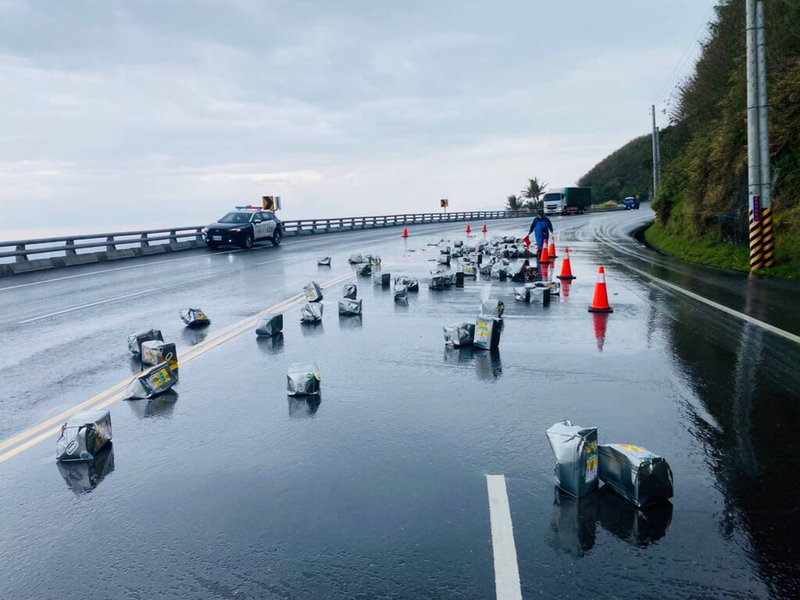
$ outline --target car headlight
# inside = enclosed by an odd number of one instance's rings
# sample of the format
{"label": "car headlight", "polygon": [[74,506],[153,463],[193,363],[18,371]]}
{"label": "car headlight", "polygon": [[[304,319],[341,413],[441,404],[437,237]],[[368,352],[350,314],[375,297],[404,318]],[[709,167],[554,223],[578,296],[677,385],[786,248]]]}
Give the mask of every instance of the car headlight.
{"label": "car headlight", "polygon": [[234,232],[240,232],[243,230],[240,228],[233,228],[229,231]]}

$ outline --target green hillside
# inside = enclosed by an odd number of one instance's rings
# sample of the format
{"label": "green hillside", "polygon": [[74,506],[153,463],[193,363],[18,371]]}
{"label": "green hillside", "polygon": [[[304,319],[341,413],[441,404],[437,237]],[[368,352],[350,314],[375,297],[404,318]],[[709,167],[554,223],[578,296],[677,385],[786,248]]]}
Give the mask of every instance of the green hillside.
{"label": "green hillside", "polygon": [[[647,236],[657,244],[668,245],[687,258],[747,270],[747,156],[745,26],[745,0],[722,0],[716,7],[716,14],[694,72],[679,88],[677,98],[670,111],[672,125],[662,133],[662,177],[659,192],[653,203],[658,220]],[[768,271],[779,276],[800,277],[800,2],[793,0],[767,0],[765,4],[770,115],[770,150],[773,162],[773,207],[776,225],[776,267]],[[634,140],[601,162],[581,179],[600,193],[624,193],[637,184],[649,187],[650,167],[650,135]],[[742,246],[727,251],[723,245]],[[708,253],[702,249],[712,246],[717,250]],[[720,254],[727,256],[723,262],[716,257]]]}

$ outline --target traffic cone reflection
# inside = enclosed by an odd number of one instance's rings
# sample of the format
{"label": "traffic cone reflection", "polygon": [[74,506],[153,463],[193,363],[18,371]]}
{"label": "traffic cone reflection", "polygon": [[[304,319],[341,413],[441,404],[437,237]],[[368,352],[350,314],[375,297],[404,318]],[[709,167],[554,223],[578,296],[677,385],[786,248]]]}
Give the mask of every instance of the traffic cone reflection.
{"label": "traffic cone reflection", "polygon": [[551,258],[552,259],[553,259],[557,258],[556,249],[554,239],[551,239],[549,247],[549,254]]}
{"label": "traffic cone reflection", "polygon": [[561,274],[557,277],[563,281],[570,281],[576,278],[572,273],[568,246],[565,250],[565,257],[563,261]]}
{"label": "traffic cone reflection", "polygon": [[549,262],[541,262],[539,266],[539,275],[538,279],[541,281],[549,281],[548,271],[549,273]]}
{"label": "traffic cone reflection", "polygon": [[571,280],[564,280],[561,285],[561,297],[565,299],[570,297],[569,296],[571,287]]}
{"label": "traffic cone reflection", "polygon": [[594,313],[593,316],[594,328],[598,351],[602,352],[606,336],[607,324],[609,316],[607,313]]}
{"label": "traffic cone reflection", "polygon": [[597,281],[594,296],[592,303],[588,308],[589,312],[611,313],[613,310],[609,304],[606,285],[604,268],[601,264],[599,268]]}

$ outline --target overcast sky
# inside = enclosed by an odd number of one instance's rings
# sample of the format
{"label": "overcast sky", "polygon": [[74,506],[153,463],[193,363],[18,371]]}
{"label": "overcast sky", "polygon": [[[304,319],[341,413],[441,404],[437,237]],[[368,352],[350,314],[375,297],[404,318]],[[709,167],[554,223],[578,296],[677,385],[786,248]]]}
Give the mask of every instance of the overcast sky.
{"label": "overcast sky", "polygon": [[500,207],[534,175],[556,186],[571,185],[597,162],[631,138],[649,132],[649,108],[679,76],[689,73],[712,0],[416,1],[128,0],[0,0],[0,239],[42,234],[201,224],[214,220],[235,204],[258,203],[262,194],[282,195],[284,219],[436,211],[439,198],[449,197],[453,211]]}

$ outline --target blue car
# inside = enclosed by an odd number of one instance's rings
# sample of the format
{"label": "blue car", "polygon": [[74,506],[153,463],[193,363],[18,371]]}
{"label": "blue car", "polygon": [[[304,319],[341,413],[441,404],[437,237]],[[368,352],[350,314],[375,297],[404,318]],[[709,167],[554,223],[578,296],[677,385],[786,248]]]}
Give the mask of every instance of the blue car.
{"label": "blue car", "polygon": [[634,209],[639,209],[640,205],[639,200],[634,197],[626,197],[623,203],[625,210]]}

